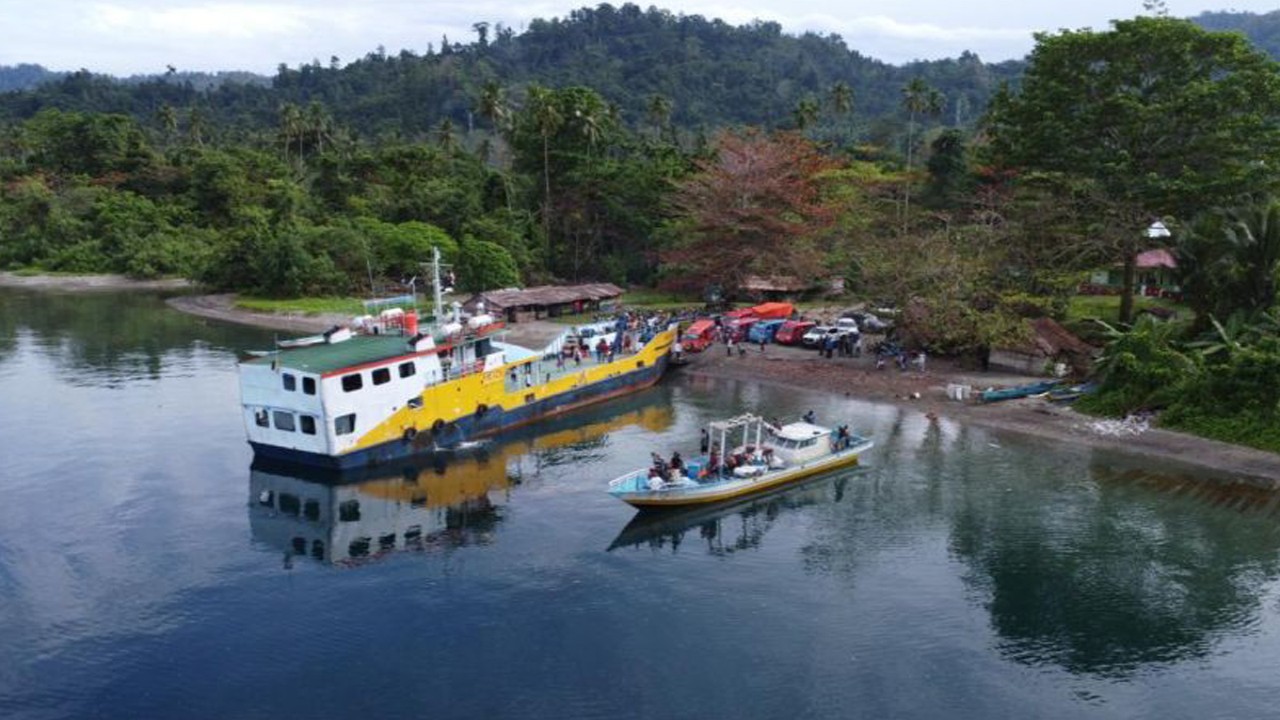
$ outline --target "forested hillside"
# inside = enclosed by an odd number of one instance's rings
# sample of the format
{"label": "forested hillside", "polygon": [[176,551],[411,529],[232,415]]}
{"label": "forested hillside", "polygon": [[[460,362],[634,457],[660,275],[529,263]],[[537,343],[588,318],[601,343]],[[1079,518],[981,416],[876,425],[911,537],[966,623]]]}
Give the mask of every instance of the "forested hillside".
{"label": "forested hillside", "polygon": [[63,77],[65,73],[51,71],[38,64],[23,63],[15,66],[0,66],[0,93],[30,89]]}
{"label": "forested hillside", "polygon": [[[936,117],[945,124],[972,125],[1001,81],[1016,80],[1024,65],[1019,60],[989,65],[970,53],[954,59],[893,66],[863,55],[836,36],[788,35],[773,21],[736,27],[719,20],[623,5],[604,4],[571,12],[567,17],[533,21],[523,34],[498,24],[476,23],[477,36],[464,42],[443,38],[423,49],[390,54],[377,49],[358,59],[331,59],[294,68],[280,67],[273,79],[245,73],[177,73],[116,79],[87,72],[55,73],[33,64],[0,69],[0,118],[23,119],[43,108],[129,114],[145,125],[157,126],[160,108],[197,109],[204,121],[238,134],[275,127],[280,105],[322,102],[337,122],[365,137],[385,133],[413,136],[427,132],[446,118],[459,128],[473,127],[478,91],[488,81],[495,81],[515,93],[530,82],[553,87],[579,85],[594,88],[634,127],[643,127],[653,116],[655,96],[664,99],[672,125],[693,134],[731,125],[794,126],[797,117],[832,101],[831,90],[839,81],[851,88],[852,120],[834,124],[820,114],[814,120],[818,134],[841,140],[856,135],[882,143],[900,128],[900,87],[917,76],[940,91],[945,103]],[[1280,13],[1259,14],[1234,12],[1204,13],[1193,21],[1214,30],[1239,30],[1274,57],[1280,57]]]}
{"label": "forested hillside", "polygon": [[648,123],[655,95],[669,102],[671,122],[693,133],[731,125],[790,126],[806,103],[828,104],[832,87],[840,81],[852,88],[853,114],[860,132],[883,136],[891,131],[875,119],[898,114],[902,84],[919,76],[941,91],[947,102],[942,114],[949,123],[972,124],[1000,82],[1017,76],[1018,63],[990,65],[969,54],[956,59],[895,67],[863,56],[835,36],[787,35],[777,23],[761,22],[739,27],[698,16],[682,16],[629,4],[616,8],[607,4],[575,11],[564,19],[534,20],[525,32],[516,35],[510,28],[480,24],[477,36],[464,43],[442,39],[419,54],[407,50],[393,55],[377,50],[348,62],[335,58],[294,68],[280,67],[270,89],[230,82],[211,87],[166,76],[129,84],[83,71],[30,91],[0,97],[0,116],[13,120],[29,117],[42,108],[129,114],[144,124],[156,125],[156,113],[164,104],[181,109],[197,107],[209,123],[244,130],[276,127],[280,104],[322,102],[337,122],[366,137],[386,132],[412,136],[428,131],[447,118],[459,128],[471,127],[481,86],[494,80],[517,96],[529,82],[552,87],[579,85],[593,88],[618,109],[624,121],[636,128]]}

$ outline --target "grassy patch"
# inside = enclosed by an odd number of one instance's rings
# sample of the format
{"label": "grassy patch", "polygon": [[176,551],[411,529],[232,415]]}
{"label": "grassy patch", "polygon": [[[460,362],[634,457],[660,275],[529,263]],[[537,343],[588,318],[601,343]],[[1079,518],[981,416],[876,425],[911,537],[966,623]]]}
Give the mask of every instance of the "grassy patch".
{"label": "grassy patch", "polygon": [[365,312],[361,300],[356,298],[331,297],[278,299],[241,296],[236,300],[236,307],[257,312],[296,313],[309,315],[330,314],[361,315]]}
{"label": "grassy patch", "polygon": [[626,307],[640,307],[659,310],[685,308],[692,306],[701,306],[703,301],[699,298],[651,289],[636,289],[624,293],[619,302]]}
{"label": "grassy patch", "polygon": [[[1119,322],[1120,295],[1078,295],[1071,298],[1068,308],[1067,317],[1068,322],[1090,319],[1099,319],[1112,324]],[[1190,318],[1190,310],[1184,305],[1168,299],[1147,297],[1134,297],[1135,313],[1144,309],[1159,308],[1176,312],[1179,319]]]}

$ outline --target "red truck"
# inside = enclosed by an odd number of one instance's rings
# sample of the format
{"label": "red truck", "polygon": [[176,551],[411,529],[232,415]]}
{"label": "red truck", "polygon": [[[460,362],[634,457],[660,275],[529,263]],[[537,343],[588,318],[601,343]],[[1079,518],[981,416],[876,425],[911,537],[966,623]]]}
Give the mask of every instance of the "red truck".
{"label": "red truck", "polygon": [[700,352],[704,350],[714,341],[715,329],[715,323],[707,318],[694,321],[679,338],[684,351],[690,353]]}

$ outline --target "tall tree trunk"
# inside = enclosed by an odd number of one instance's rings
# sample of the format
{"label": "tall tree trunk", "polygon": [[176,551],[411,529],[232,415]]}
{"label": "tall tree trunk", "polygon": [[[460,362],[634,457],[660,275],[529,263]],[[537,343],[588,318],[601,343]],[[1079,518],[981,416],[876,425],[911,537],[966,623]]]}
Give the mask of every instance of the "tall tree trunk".
{"label": "tall tree trunk", "polygon": [[1124,260],[1119,321],[1126,324],[1132,323],[1134,308],[1134,293],[1136,281],[1136,258],[1133,253],[1127,253]]}
{"label": "tall tree trunk", "polygon": [[550,236],[549,220],[551,205],[551,190],[549,176],[549,139],[544,133],[543,138],[544,170],[544,206],[543,211],[544,241],[546,245],[546,254],[545,263],[549,269],[552,265],[552,244]]}

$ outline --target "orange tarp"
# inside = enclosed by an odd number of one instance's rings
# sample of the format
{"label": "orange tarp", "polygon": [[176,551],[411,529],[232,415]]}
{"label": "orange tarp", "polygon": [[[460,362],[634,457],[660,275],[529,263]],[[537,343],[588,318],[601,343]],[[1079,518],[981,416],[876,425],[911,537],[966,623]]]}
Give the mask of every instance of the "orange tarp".
{"label": "orange tarp", "polygon": [[756,316],[763,319],[788,319],[794,312],[794,307],[791,303],[781,302],[771,302],[758,305],[751,308],[751,312]]}

